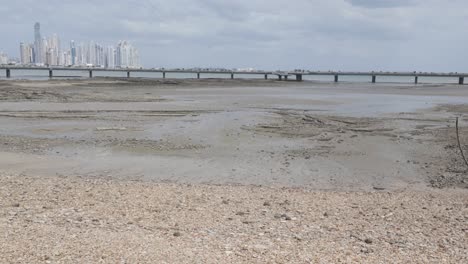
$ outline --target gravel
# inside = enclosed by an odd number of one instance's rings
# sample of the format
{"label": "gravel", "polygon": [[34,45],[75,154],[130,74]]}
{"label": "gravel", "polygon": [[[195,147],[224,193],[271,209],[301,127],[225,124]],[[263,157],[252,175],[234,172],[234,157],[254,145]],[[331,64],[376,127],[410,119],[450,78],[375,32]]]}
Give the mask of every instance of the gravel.
{"label": "gravel", "polygon": [[74,177],[33,177],[0,172],[0,263],[220,263],[318,263],[467,263],[468,259],[468,194],[466,190],[455,189],[393,192],[380,191],[368,192],[333,192],[311,191],[300,188],[274,188],[241,186],[184,185]]}

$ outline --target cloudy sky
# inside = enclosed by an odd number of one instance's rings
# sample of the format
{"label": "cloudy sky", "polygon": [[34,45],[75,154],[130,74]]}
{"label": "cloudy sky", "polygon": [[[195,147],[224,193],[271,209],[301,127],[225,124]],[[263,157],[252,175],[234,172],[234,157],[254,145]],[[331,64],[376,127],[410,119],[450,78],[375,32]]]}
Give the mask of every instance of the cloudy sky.
{"label": "cloudy sky", "polygon": [[58,34],[63,42],[92,40],[111,45],[121,39],[129,40],[140,49],[143,65],[147,67],[191,67],[195,66],[237,68],[252,67],[262,69],[294,69],[299,68],[317,70],[367,70],[468,72],[468,0],[233,0],[229,1],[217,0],[49,0],[0,0],[0,49],[15,57],[19,57],[19,42],[33,42],[33,24],[37,21],[41,23],[43,35]]}

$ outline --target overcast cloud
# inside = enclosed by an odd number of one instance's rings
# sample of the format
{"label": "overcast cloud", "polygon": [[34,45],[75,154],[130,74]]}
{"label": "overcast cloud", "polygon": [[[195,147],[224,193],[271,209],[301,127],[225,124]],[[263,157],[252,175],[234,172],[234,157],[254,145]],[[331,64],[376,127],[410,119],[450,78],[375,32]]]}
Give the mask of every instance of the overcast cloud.
{"label": "overcast cloud", "polygon": [[50,0],[46,1],[28,0],[0,1],[0,49],[15,57],[19,57],[19,42],[33,42],[33,24],[37,21],[41,23],[43,35],[58,34],[65,45],[72,39],[79,42],[92,40],[111,45],[122,39],[127,39],[139,48],[143,65],[147,67],[191,67],[195,66],[237,68],[252,67],[262,69],[291,69],[300,68],[316,70],[342,70],[449,71],[468,72],[468,0],[255,0],[222,1],[218,0],[142,0],[138,1],[108,0]]}

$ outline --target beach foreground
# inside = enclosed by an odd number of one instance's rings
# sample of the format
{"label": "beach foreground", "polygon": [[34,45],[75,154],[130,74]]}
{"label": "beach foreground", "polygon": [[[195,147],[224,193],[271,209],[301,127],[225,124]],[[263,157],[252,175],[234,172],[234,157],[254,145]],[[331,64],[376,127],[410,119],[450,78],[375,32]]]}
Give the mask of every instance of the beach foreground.
{"label": "beach foreground", "polygon": [[467,152],[468,134],[467,115],[468,88],[456,85],[424,85],[281,82],[270,80],[190,80],[94,79],[90,80],[0,81],[0,262],[13,263],[166,263],[237,263],[334,263],[339,262],[376,263],[462,263],[467,262],[468,182],[467,169],[458,147],[455,120],[460,120],[459,135],[462,149]]}
{"label": "beach foreground", "polygon": [[64,177],[31,177],[3,174],[0,178],[0,228],[1,234],[0,263],[36,263],[40,262],[61,263],[215,263],[223,262],[234,263],[350,263],[464,263],[467,259],[467,191],[439,190],[419,192],[316,192],[303,189],[232,186],[181,185]]}

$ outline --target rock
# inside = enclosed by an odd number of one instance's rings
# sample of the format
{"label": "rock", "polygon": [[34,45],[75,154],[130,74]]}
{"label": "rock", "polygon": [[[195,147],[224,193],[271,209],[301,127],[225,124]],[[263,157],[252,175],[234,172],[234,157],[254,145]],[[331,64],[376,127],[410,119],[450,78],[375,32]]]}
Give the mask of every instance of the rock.
{"label": "rock", "polygon": [[270,202],[266,201],[265,201],[263,205],[264,206],[270,206],[271,205]]}
{"label": "rock", "polygon": [[20,204],[18,203],[14,203],[13,202],[12,207],[20,207]]}
{"label": "rock", "polygon": [[176,237],[180,237],[181,235],[181,233],[177,231],[173,233],[173,236]]}
{"label": "rock", "polygon": [[227,200],[223,200],[222,203],[225,204],[229,204],[229,201]]}
{"label": "rock", "polygon": [[367,238],[363,241],[367,244],[372,244],[373,243],[372,239],[368,238]]}
{"label": "rock", "polygon": [[[288,221],[292,220],[292,218],[286,214],[283,214],[279,217],[283,218]],[[276,216],[275,217],[276,219]]]}
{"label": "rock", "polygon": [[367,254],[371,253],[374,251],[372,249],[366,248],[362,248],[361,251],[362,253]]}
{"label": "rock", "polygon": [[327,212],[326,211],[323,215],[324,217],[328,217],[329,216]]}

